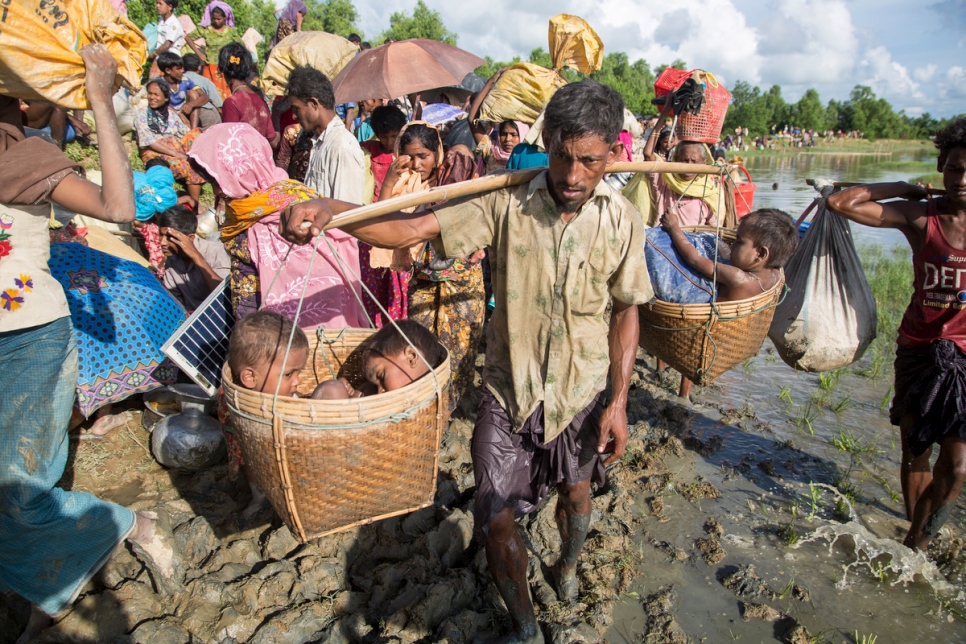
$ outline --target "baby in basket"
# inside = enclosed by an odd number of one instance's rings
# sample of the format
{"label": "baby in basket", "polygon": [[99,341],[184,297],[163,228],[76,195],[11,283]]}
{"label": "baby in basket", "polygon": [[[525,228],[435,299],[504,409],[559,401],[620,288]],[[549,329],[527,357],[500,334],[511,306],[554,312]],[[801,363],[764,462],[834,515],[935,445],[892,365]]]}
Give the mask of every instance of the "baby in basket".
{"label": "baby in basket", "polygon": [[341,400],[397,390],[427,375],[431,368],[436,368],[444,359],[443,349],[436,337],[426,328],[411,320],[401,320],[393,324],[388,324],[372,336],[363,354],[363,373],[368,382],[357,391],[345,378],[320,382],[310,397],[317,400]]}
{"label": "baby in basket", "polygon": [[688,240],[681,229],[680,218],[671,208],[663,215],[662,226],[670,236],[675,249],[695,271],[706,277],[717,281],[717,301],[735,301],[753,297],[773,288],[780,278],[780,269],[797,247],[799,235],[792,219],[787,213],[776,209],[761,209],[747,215],[740,220],[736,233],[736,240],[730,244],[730,264],[718,263],[716,274],[714,262],[700,254]]}

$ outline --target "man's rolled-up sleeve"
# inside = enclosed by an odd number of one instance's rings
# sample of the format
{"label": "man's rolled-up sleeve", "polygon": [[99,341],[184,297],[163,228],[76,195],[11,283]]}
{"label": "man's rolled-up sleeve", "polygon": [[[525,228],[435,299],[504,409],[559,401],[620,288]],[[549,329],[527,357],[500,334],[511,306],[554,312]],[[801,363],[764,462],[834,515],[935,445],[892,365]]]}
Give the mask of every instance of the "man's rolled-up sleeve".
{"label": "man's rolled-up sleeve", "polygon": [[494,191],[480,195],[452,200],[441,206],[432,208],[440,227],[440,237],[432,241],[436,251],[448,258],[460,258],[469,256],[476,251],[493,245],[497,225],[499,196],[502,191]]}
{"label": "man's rolled-up sleeve", "polygon": [[629,216],[630,232],[621,250],[622,258],[620,263],[608,282],[610,295],[616,300],[631,305],[643,304],[653,298],[653,290],[647,268],[644,252],[645,238],[645,227],[638,216]]}

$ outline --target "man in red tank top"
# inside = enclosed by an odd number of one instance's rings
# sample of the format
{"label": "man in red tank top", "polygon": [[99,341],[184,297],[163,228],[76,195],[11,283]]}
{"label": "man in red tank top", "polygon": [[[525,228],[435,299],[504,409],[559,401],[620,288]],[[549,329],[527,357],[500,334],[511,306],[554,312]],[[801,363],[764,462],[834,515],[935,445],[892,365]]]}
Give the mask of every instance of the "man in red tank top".
{"label": "man in red tank top", "polygon": [[[900,325],[895,370],[895,393],[891,414],[892,423],[899,425],[902,442],[901,482],[910,528],[904,544],[923,550],[947,519],[966,477],[966,296],[966,118],[959,118],[935,136],[939,154],[937,163],[947,195],[921,202],[928,195],[923,188],[903,182],[852,187],[831,196],[826,203],[830,209],[861,225],[900,229],[912,247],[915,279],[913,296]],[[933,470],[929,466],[933,442],[941,447]]]}

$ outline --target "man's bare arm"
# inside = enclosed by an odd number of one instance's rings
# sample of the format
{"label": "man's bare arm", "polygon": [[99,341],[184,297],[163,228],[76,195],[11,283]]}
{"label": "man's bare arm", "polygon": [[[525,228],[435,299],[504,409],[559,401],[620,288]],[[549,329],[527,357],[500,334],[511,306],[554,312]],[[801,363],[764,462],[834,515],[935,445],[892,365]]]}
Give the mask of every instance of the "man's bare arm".
{"label": "man's bare arm", "polygon": [[[418,213],[395,212],[363,222],[339,226],[340,229],[371,245],[382,248],[406,248],[435,238],[440,235],[440,228],[435,215],[431,210]],[[279,233],[285,239],[300,244],[306,244],[315,236],[337,215],[359,207],[358,205],[330,199],[318,199],[295,205],[283,212],[280,218]]]}
{"label": "man's bare arm", "polygon": [[[925,209],[922,204],[911,203],[928,197],[924,188],[904,182],[894,182],[857,186],[845,189],[829,197],[826,204],[831,210],[857,223],[871,227],[905,229],[923,229]],[[910,200],[902,202],[878,203],[881,201],[899,198]]]}
{"label": "man's bare arm", "polygon": [[[598,449],[599,453],[611,452],[604,462],[605,466],[618,461],[624,453],[629,433],[627,423],[626,408],[630,381],[636,357],[639,337],[639,321],[637,307],[614,299],[608,337],[609,345],[611,397],[607,407],[601,416]],[[613,446],[607,446],[612,438]]]}

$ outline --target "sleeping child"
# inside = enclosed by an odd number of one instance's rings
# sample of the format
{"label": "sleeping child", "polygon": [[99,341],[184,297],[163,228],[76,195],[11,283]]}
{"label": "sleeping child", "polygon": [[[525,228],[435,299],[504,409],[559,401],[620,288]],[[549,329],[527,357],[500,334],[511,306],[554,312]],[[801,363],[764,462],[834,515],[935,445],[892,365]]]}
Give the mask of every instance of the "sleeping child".
{"label": "sleeping child", "polygon": [[341,378],[320,383],[311,396],[313,400],[341,400],[397,390],[421,378],[437,367],[445,358],[444,349],[435,336],[423,326],[411,320],[401,320],[393,324],[388,324],[373,335],[363,354],[363,372],[368,384],[356,391],[347,380]]}
{"label": "sleeping child", "polygon": [[742,218],[737,229],[735,241],[730,244],[730,265],[719,262],[715,274],[715,263],[697,251],[685,236],[675,209],[668,209],[662,220],[662,226],[668,233],[676,250],[690,267],[703,276],[717,281],[717,292],[716,301],[734,301],[754,297],[774,287],[779,281],[781,268],[797,247],[799,235],[792,219],[787,213],[776,209],[761,209],[751,213]]}

